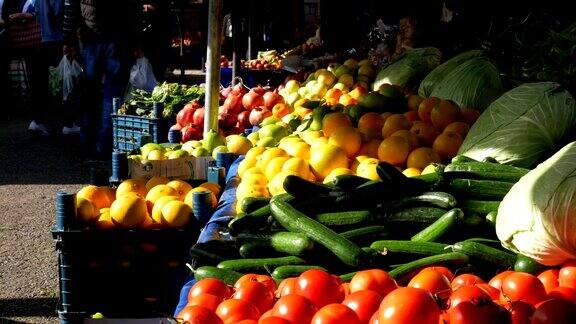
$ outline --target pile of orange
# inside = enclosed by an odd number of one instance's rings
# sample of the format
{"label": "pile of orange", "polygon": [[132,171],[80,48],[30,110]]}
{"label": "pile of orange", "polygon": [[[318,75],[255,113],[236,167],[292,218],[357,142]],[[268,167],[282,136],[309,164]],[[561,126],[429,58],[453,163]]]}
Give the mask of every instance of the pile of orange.
{"label": "pile of orange", "polygon": [[215,208],[221,188],[216,184],[207,182],[193,188],[188,182],[181,180],[170,180],[164,177],[155,176],[147,181],[138,179],[129,179],[122,182],[116,189],[109,187],[102,187],[91,185],[83,187],[76,195],[76,215],[78,220],[99,229],[130,228],[152,229],[159,228],[181,228],[186,226],[192,218],[192,196],[194,192],[205,191],[210,192],[210,198]]}

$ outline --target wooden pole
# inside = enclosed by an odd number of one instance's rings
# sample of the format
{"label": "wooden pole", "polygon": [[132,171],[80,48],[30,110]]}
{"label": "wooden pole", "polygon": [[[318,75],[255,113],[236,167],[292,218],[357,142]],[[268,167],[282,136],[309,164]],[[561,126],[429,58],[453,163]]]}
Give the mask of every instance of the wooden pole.
{"label": "wooden pole", "polygon": [[234,79],[240,75],[241,66],[240,65],[239,46],[239,40],[241,33],[241,17],[239,5],[238,6],[239,1],[233,1],[232,6],[231,18],[232,26],[232,60],[233,64],[232,73],[232,82],[234,82]]}
{"label": "wooden pole", "polygon": [[209,0],[208,21],[207,55],[206,90],[205,108],[204,129],[205,134],[209,129],[218,132],[218,115],[220,80],[220,49],[222,34],[222,0]]}

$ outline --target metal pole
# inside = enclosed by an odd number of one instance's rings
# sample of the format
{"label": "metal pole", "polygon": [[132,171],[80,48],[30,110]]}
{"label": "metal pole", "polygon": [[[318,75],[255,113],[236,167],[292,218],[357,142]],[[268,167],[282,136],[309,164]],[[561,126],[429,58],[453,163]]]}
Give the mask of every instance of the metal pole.
{"label": "metal pole", "polygon": [[204,129],[205,134],[209,130],[218,131],[218,111],[219,101],[220,79],[220,66],[219,62],[220,56],[220,48],[222,33],[222,0],[210,0],[208,16],[209,20],[208,24],[207,53],[206,92],[205,108]]}
{"label": "metal pole", "polygon": [[239,6],[237,5],[238,1],[234,1],[232,5],[231,19],[232,27],[232,60],[233,64],[232,71],[232,81],[234,82],[235,78],[239,76],[241,67],[240,64],[240,58],[238,54],[239,44],[238,40],[239,40],[241,32],[240,23],[241,18],[240,13]]}

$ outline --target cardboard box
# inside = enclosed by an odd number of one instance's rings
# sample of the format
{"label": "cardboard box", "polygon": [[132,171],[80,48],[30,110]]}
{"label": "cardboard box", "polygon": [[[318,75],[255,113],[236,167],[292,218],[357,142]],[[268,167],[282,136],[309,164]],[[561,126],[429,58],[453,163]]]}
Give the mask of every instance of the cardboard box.
{"label": "cardboard box", "polygon": [[190,156],[188,157],[175,159],[139,161],[131,159],[128,159],[128,172],[129,178],[138,179],[149,179],[154,176],[163,176],[172,179],[195,180],[206,180],[208,167],[214,162],[213,157],[196,157]]}

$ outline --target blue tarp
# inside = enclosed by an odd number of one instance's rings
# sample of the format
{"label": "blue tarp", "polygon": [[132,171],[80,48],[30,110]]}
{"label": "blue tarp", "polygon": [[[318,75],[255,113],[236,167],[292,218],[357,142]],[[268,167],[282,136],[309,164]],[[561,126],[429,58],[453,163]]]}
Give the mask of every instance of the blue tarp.
{"label": "blue tarp", "polygon": [[[220,198],[218,206],[210,219],[200,233],[198,240],[199,243],[217,239],[222,240],[231,239],[227,234],[222,233],[221,229],[226,229],[228,223],[236,213],[235,211],[236,195],[236,188],[239,182],[237,175],[238,164],[243,160],[244,156],[240,156],[231,165],[226,177],[226,185]],[[193,276],[190,276],[186,281],[181,290],[180,295],[179,302],[174,313],[174,317],[184,308],[187,303],[188,292],[195,282]]]}

